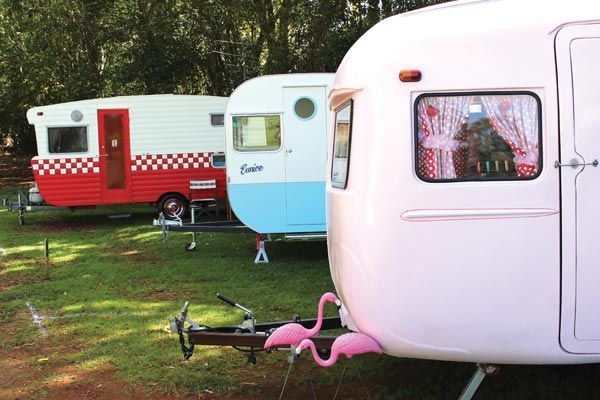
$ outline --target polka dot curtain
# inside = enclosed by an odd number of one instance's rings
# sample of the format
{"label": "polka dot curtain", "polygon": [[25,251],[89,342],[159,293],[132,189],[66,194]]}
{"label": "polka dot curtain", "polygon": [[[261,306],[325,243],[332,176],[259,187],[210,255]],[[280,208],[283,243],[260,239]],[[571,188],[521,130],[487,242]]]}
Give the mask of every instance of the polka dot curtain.
{"label": "polka dot curtain", "polygon": [[[473,96],[444,96],[442,97],[426,97],[420,100],[417,109],[419,125],[418,133],[419,149],[419,155],[418,162],[420,175],[430,179],[455,179],[457,175],[457,169],[455,165],[455,157],[460,150],[457,136],[461,133],[463,125],[467,122],[469,115],[469,108],[473,100]],[[459,166],[459,173],[464,173]]]}
{"label": "polka dot curtain", "polygon": [[539,138],[538,109],[537,102],[532,95],[513,95],[495,96],[482,96],[482,102],[493,129],[503,138],[510,147],[514,155],[514,161],[517,167],[517,176],[522,177],[528,177],[535,176],[540,168],[538,160],[539,152],[538,142]]}

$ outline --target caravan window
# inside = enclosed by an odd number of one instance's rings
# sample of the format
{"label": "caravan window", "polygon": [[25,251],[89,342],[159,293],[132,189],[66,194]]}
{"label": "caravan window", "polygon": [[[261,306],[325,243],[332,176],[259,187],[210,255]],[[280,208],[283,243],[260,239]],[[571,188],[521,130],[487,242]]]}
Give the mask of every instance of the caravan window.
{"label": "caravan window", "polygon": [[335,120],[334,143],[331,179],[332,186],[336,188],[345,189],[347,184],[352,127],[352,101],[343,104],[337,111],[336,109]]}
{"label": "caravan window", "polygon": [[232,117],[233,133],[233,146],[235,150],[242,151],[271,151],[278,150],[281,145],[281,123],[279,115],[265,115],[261,116],[236,116]]}
{"label": "caravan window", "polygon": [[432,182],[445,181],[522,180],[534,179],[540,174],[542,157],[541,140],[541,103],[536,94],[529,92],[484,92],[480,93],[460,94],[421,95],[417,98],[415,110],[416,143],[416,173],[423,180]]}
{"label": "caravan window", "polygon": [[314,116],[316,111],[316,107],[315,102],[311,99],[306,97],[302,97],[295,102],[294,107],[294,111],[297,116],[301,119],[310,119]]}
{"label": "caravan window", "polygon": [[210,114],[210,121],[212,126],[224,126],[224,114]]}
{"label": "caravan window", "polygon": [[47,128],[48,136],[48,147],[49,153],[73,153],[88,152],[87,134],[87,127],[51,127]]}
{"label": "caravan window", "polygon": [[211,166],[214,168],[225,168],[226,166],[226,158],[224,153],[213,153],[211,156]]}

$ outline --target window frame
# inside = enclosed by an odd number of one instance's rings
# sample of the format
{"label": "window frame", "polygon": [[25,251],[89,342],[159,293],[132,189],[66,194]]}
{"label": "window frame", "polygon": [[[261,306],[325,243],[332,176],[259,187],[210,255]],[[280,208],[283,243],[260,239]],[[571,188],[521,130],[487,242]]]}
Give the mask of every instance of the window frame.
{"label": "window frame", "polygon": [[[418,180],[425,182],[437,184],[442,183],[485,182],[511,181],[512,182],[527,182],[539,178],[544,169],[544,165],[543,160],[544,156],[543,135],[542,103],[538,94],[530,90],[525,90],[487,91],[483,90],[481,91],[453,92],[430,92],[422,93],[415,98],[413,105],[413,149],[412,153],[413,157],[413,171]],[[538,142],[538,163],[539,167],[536,175],[529,177],[513,177],[509,176],[499,177],[477,177],[446,179],[432,179],[424,177],[419,174],[418,139],[419,128],[418,113],[418,107],[419,103],[423,98],[432,97],[480,96],[500,96],[502,95],[527,95],[533,97],[537,104]]]}
{"label": "window frame", "polygon": [[[332,188],[343,190],[347,189],[350,169],[350,164],[352,145],[353,118],[354,110],[354,99],[350,98],[339,105],[334,111],[334,128],[333,137],[332,158],[330,174],[330,180]],[[337,115],[339,111],[349,105],[350,107],[349,125],[348,134],[348,153],[346,171],[345,179],[343,185],[334,182],[333,178],[335,157],[336,144],[337,126]]]}
{"label": "window frame", "polygon": [[[225,123],[225,113],[210,113],[209,116],[209,121],[211,126],[214,127],[224,127]],[[221,124],[213,124],[213,117],[217,117],[218,116],[222,116],[223,120],[223,123]]]}
{"label": "window frame", "polygon": [[[89,125],[48,125],[45,127],[46,133],[46,146],[48,154],[56,155],[69,154],[86,154],[90,153],[89,129]],[[69,152],[52,152],[50,147],[51,143],[49,135],[49,130],[57,128],[85,128],[86,149],[85,151]]]}
{"label": "window frame", "polygon": [[[214,152],[216,153],[212,153],[210,157],[210,164],[212,168],[217,169],[222,169],[226,168],[226,154],[223,152]],[[214,156],[221,156],[225,157],[225,162],[223,166],[216,166],[214,163]]]}
{"label": "window frame", "polygon": [[[232,147],[235,152],[243,154],[254,153],[273,153],[280,152],[283,146],[283,138],[284,134],[282,113],[270,113],[266,114],[260,113],[255,114],[230,114],[231,122],[231,143]],[[263,150],[251,149],[253,150],[241,150],[236,148],[235,141],[233,135],[234,130],[233,123],[233,118],[240,117],[270,117],[272,116],[276,116],[279,118],[280,134],[279,146],[277,149]]]}

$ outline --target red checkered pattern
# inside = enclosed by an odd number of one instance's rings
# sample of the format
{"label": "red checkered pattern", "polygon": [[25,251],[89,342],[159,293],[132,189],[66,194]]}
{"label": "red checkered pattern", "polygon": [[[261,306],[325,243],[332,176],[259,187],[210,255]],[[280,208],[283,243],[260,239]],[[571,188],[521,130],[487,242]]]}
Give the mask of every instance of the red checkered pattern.
{"label": "red checkered pattern", "polygon": [[65,158],[43,159],[34,159],[31,161],[34,174],[39,176],[52,175],[79,174],[84,174],[99,173],[99,157],[87,157],[85,158]]}
{"label": "red checkered pattern", "polygon": [[206,152],[204,153],[192,153],[168,154],[136,155],[132,157],[132,163],[131,167],[132,171],[145,171],[172,170],[194,168],[211,168],[210,159],[211,153]]}

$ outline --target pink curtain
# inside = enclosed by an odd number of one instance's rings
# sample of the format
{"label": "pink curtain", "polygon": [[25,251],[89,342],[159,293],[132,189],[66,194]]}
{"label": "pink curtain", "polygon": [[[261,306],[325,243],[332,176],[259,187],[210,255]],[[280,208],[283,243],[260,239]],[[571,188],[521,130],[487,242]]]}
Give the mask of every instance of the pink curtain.
{"label": "pink curtain", "polygon": [[418,111],[419,128],[418,133],[419,144],[425,149],[425,157],[419,159],[421,175],[431,179],[456,179],[456,173],[454,163],[454,153],[459,147],[459,143],[456,138],[469,116],[469,108],[473,100],[473,96],[443,96],[441,97],[427,97],[419,102]]}
{"label": "pink curtain", "polygon": [[527,177],[536,175],[538,170],[538,141],[539,137],[538,128],[538,109],[536,100],[530,95],[509,95],[501,96],[481,96],[487,115],[494,130],[503,138],[513,151],[518,176]]}

